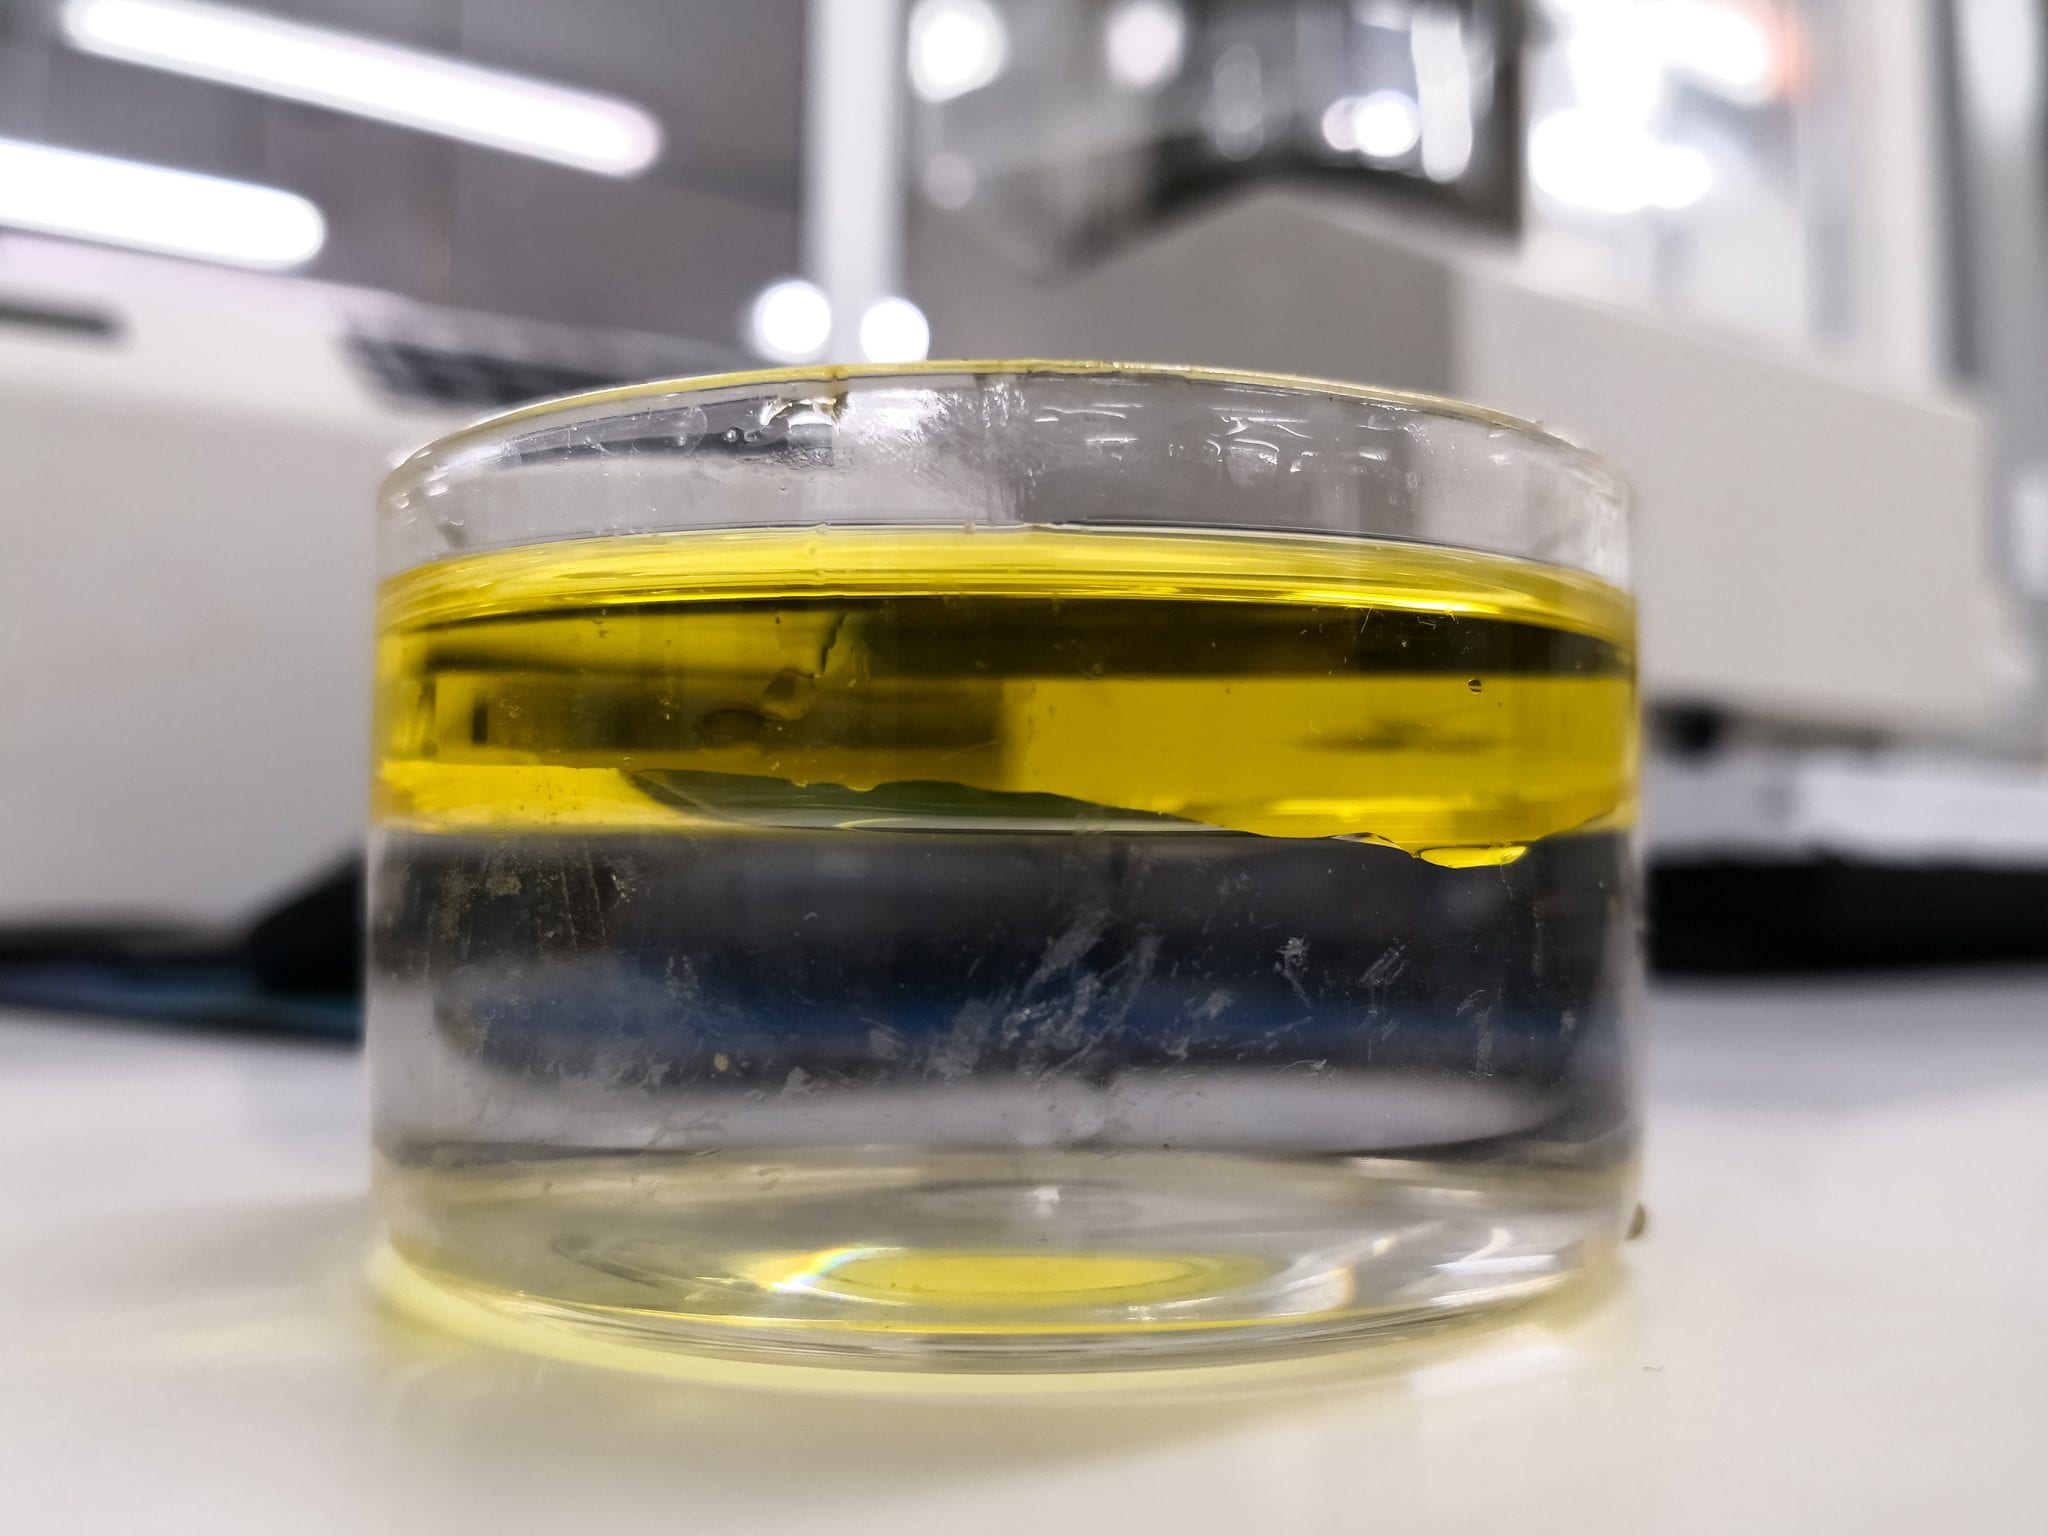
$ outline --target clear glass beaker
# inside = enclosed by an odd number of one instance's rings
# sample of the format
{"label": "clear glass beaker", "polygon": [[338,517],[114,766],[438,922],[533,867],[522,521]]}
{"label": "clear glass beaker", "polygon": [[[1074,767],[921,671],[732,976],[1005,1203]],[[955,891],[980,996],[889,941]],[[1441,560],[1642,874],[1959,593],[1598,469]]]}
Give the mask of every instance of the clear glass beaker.
{"label": "clear glass beaker", "polygon": [[1021,361],[755,373],[615,389],[513,412],[421,450],[384,492],[369,996],[380,1192],[394,1250],[419,1278],[534,1325],[696,1350],[876,1363],[1051,1369],[1206,1359],[1334,1342],[1535,1294],[1600,1257],[1630,1210],[1635,1137],[1629,1049],[1639,976],[1632,842],[1637,730],[1623,495],[1598,460],[1530,425],[1455,403],[1275,376]]}

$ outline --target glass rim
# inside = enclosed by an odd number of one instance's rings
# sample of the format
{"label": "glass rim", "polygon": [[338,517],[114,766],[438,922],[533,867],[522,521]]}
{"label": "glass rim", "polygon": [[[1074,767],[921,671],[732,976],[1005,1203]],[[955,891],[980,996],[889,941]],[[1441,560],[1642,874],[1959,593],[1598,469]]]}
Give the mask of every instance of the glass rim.
{"label": "glass rim", "polygon": [[1388,407],[1488,427],[1568,458],[1608,494],[1624,504],[1629,500],[1627,480],[1612,461],[1566,434],[1530,419],[1451,396],[1284,372],[1163,363],[1075,359],[944,359],[897,363],[809,364],[665,377],[579,391],[529,402],[485,415],[434,438],[407,454],[384,476],[379,489],[380,505],[431,474],[454,468],[480,446],[507,440],[516,429],[596,406],[796,384],[965,376],[1132,378],[1260,388]]}

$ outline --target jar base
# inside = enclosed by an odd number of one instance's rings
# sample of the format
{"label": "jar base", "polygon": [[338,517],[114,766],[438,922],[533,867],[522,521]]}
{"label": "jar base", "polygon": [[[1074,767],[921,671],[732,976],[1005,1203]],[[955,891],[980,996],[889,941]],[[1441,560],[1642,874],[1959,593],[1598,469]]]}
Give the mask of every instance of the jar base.
{"label": "jar base", "polygon": [[866,1149],[846,1156],[608,1155],[457,1167],[386,1164],[381,1172],[403,1281],[489,1318],[565,1341],[785,1362],[967,1371],[1070,1371],[1213,1363],[1294,1353],[1424,1328],[1549,1291],[1610,1251],[1627,1205],[1628,1170],[1512,1171],[1389,1158],[1278,1159],[1191,1152],[990,1151],[887,1153]]}

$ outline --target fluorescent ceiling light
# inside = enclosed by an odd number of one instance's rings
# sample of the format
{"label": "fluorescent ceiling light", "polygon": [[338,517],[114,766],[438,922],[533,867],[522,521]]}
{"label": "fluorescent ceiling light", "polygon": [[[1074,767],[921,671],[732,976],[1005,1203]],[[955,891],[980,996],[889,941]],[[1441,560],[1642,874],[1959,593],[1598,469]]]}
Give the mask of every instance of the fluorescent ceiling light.
{"label": "fluorescent ceiling light", "polygon": [[321,212],[309,200],[287,191],[173,169],[0,138],[0,225],[272,270],[297,266],[312,258],[324,244],[326,228]]}
{"label": "fluorescent ceiling light", "polygon": [[608,175],[629,177],[650,167],[661,151],[661,127],[645,109],[619,98],[578,90],[405,47],[197,0],[65,0],[60,17],[65,35],[76,48],[105,57],[161,69]]}

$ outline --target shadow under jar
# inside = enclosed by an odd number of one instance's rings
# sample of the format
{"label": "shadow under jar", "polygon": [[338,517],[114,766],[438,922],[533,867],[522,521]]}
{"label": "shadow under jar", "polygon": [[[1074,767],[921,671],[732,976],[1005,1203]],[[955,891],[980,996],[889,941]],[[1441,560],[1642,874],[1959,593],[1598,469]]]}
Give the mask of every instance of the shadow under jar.
{"label": "shadow under jar", "polygon": [[541,1329],[753,1357],[982,1370],[1180,1364],[1342,1342],[1536,1294],[1594,1263],[1617,1241],[1633,1197],[1632,1029],[1640,985],[1632,851],[1637,729],[1623,496],[1599,461],[1529,425],[1456,403],[1282,377],[1064,363],[945,363],[735,375],[607,391],[513,412],[420,451],[384,491],[369,999],[380,1194],[393,1246],[413,1279]]}

